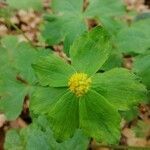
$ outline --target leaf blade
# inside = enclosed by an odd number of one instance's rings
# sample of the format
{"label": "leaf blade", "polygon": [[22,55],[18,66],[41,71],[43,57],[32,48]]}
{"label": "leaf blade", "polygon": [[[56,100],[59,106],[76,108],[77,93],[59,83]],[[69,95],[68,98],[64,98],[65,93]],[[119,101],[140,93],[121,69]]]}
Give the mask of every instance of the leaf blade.
{"label": "leaf blade", "polygon": [[42,86],[44,86],[48,85],[54,87],[64,87],[68,86],[69,77],[75,72],[74,68],[62,59],[54,54],[44,57],[42,57],[35,62],[32,66],[39,81]]}
{"label": "leaf blade", "polygon": [[[91,31],[84,34],[78,39],[74,42],[70,50],[70,55],[72,62],[73,67],[79,72],[83,72],[89,74],[87,75],[91,75],[95,73],[104,63],[108,58],[109,52],[111,48],[110,44],[110,40],[109,35],[105,29],[101,27],[96,27]],[[91,60],[93,61],[91,64]]]}
{"label": "leaf blade", "polygon": [[82,96],[79,102],[80,114],[79,112],[80,120],[80,126],[86,134],[87,135],[96,139],[96,140],[105,142],[111,144],[115,143],[119,141],[120,133],[119,129],[120,127],[119,122],[120,124],[120,116],[118,112],[113,106],[108,103],[106,99],[99,94],[92,90],[88,90],[90,91],[83,97]]}
{"label": "leaf blade", "polygon": [[119,109],[124,110],[129,109],[127,108],[131,105],[135,105],[136,104],[144,98],[145,98],[146,92],[145,86],[141,84],[136,80],[136,76],[128,71],[129,70],[119,68],[115,68],[111,70],[101,74],[96,74],[94,78],[93,76],[93,86],[92,88],[102,95],[111,103]]}

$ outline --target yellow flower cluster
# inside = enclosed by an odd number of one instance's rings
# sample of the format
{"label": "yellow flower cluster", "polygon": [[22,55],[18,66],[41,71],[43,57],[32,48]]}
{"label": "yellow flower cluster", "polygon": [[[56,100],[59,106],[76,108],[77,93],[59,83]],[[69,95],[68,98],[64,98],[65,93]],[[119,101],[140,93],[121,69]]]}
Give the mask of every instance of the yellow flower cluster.
{"label": "yellow flower cluster", "polygon": [[85,94],[88,90],[91,82],[91,78],[88,77],[87,74],[83,73],[77,73],[73,74],[69,80],[68,85],[70,90],[74,93],[75,93],[77,97],[79,97]]}

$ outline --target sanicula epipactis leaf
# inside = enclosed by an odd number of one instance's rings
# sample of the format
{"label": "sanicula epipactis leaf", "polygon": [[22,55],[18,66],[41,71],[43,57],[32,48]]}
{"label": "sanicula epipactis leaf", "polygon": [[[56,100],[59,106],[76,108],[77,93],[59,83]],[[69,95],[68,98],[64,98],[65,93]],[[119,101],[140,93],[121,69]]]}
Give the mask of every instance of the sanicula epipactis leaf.
{"label": "sanicula epipactis leaf", "polygon": [[54,13],[52,15],[48,15],[46,18],[47,21],[45,23],[43,32],[43,36],[47,43],[51,45],[59,43],[60,41],[64,41],[64,49],[67,54],[69,53],[69,50],[70,46],[75,38],[82,34],[82,33],[88,29],[88,28],[85,21],[83,9],[83,0],[75,0],[77,1],[71,0],[64,0],[58,1],[60,0],[53,0],[51,6]]}
{"label": "sanicula epipactis leaf", "polygon": [[[108,28],[112,36],[115,36],[120,28],[124,28],[124,26],[126,26],[125,22],[121,21],[119,17],[125,13],[125,7],[123,1],[118,0],[114,2],[114,0],[108,0],[107,2],[98,0],[90,1],[88,5],[83,9],[84,5],[85,5],[83,0],[80,0],[76,1],[76,3],[72,0],[53,0],[51,6],[53,13],[51,14],[47,14],[45,17],[45,22],[43,26],[42,34],[47,43],[51,45],[60,43],[62,40],[64,43],[64,51],[68,56],[70,47],[75,39],[79,36],[85,31],[88,30],[88,20],[91,19],[95,19],[98,24],[101,24]],[[111,52],[112,53],[110,59],[109,58],[104,65],[102,70],[107,70],[108,68],[121,67],[121,63],[122,55],[120,51],[115,48],[116,49]],[[114,62],[113,64],[109,63],[111,62],[111,58],[113,58]],[[94,10],[96,11],[91,11]],[[108,15],[103,15],[106,14]]]}
{"label": "sanicula epipactis leaf", "polygon": [[118,47],[123,53],[128,54],[133,54],[131,53],[138,54],[145,53],[150,47],[150,37],[149,39],[150,32],[149,23],[150,25],[150,20],[148,17],[147,19],[137,20],[139,21],[134,21],[130,26],[123,28],[118,32],[117,39],[116,39]]}
{"label": "sanicula epipactis leaf", "polygon": [[18,130],[13,129],[8,131],[6,135],[5,146],[4,144],[5,150],[42,150],[40,149],[49,150],[72,150],[70,149],[77,150],[86,150],[88,146],[89,140],[88,138],[84,136],[81,130],[77,130],[74,136],[70,139],[62,143],[58,143],[55,139],[51,130],[48,125],[48,122],[44,116],[41,116],[37,118],[39,119],[34,119],[33,123],[24,129]]}
{"label": "sanicula epipactis leaf", "polygon": [[108,26],[109,30],[113,25],[113,29],[114,31],[114,27],[118,32],[118,26],[123,26],[117,21],[113,19],[117,17],[118,16],[123,15],[125,12],[125,7],[122,1],[120,0],[106,0],[108,1],[102,0],[90,0],[88,5],[84,8],[85,4],[84,5],[84,0],[75,0],[77,1],[71,0],[53,0],[51,6],[53,13],[45,16],[45,24],[44,24],[42,33],[44,38],[47,43],[51,45],[59,43],[62,41],[64,42],[64,50],[68,56],[70,47],[75,39],[79,36],[85,31],[88,30],[88,22],[87,20],[93,18],[91,19],[97,18],[104,26]]}
{"label": "sanicula epipactis leaf", "polygon": [[[120,116],[117,110],[126,110],[132,105],[136,103],[144,97],[146,90],[144,86],[137,81],[135,75],[131,74],[128,70],[119,68],[111,70],[105,73],[96,73],[98,70],[105,62],[108,59],[111,48],[111,44],[110,38],[108,32],[103,27],[97,27],[88,32],[85,33],[76,40],[74,42],[70,49],[71,65],[64,61],[64,60],[53,54],[49,56],[45,57],[41,57],[37,62],[32,65],[34,69],[38,79],[42,87],[37,89],[34,93],[32,98],[30,107],[32,112],[36,114],[46,114],[48,117],[53,131],[56,138],[61,141],[66,139],[73,135],[77,128],[81,128],[87,136],[95,138],[96,140],[108,143],[115,143],[119,140],[120,134]],[[86,76],[90,77],[86,81]],[[69,83],[73,83],[70,85]]]}
{"label": "sanicula epipactis leaf", "polygon": [[0,111],[4,113],[5,113],[6,116],[8,120],[16,119],[19,115],[21,112],[25,96],[29,96],[32,91],[34,83],[36,80],[33,70],[31,66],[31,63],[35,61],[39,56],[40,55],[44,54],[44,52],[36,50],[27,43],[23,42],[18,42],[18,41],[17,37],[13,36],[5,36],[1,41],[0,54],[1,52],[0,59]]}

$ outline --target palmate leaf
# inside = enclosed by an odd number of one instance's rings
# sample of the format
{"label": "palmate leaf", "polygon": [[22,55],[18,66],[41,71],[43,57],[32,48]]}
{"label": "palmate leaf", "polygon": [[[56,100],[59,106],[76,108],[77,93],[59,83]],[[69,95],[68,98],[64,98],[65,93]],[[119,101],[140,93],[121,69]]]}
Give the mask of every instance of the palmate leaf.
{"label": "palmate leaf", "polygon": [[8,120],[9,119],[14,119],[18,117],[18,116],[21,112],[24,99],[24,98],[31,89],[27,84],[23,84],[20,82],[16,80],[16,72],[12,71],[14,70],[9,70],[9,68],[5,68],[6,70],[0,73],[0,106],[0,111],[4,112]]}
{"label": "palmate leaf", "polygon": [[[44,86],[48,85],[54,87],[61,87],[68,86],[68,83],[70,76],[76,72],[82,72],[86,73],[90,76],[94,74],[104,63],[108,58],[111,49],[110,38],[108,33],[104,28],[100,27],[97,27],[90,31],[84,34],[75,41],[71,47],[70,52],[71,61],[71,65],[67,64],[67,62],[66,62],[57,56],[53,54],[49,56],[45,57],[41,57],[38,61],[33,64],[33,67],[39,80],[40,84]],[[91,59],[92,61],[92,66],[91,63]]]}
{"label": "palmate leaf", "polygon": [[133,66],[133,71],[138,74],[141,78],[142,82],[147,86],[148,90],[150,90],[150,55],[149,50],[148,52],[142,55],[140,55],[136,57],[135,56],[135,60]]}
{"label": "palmate leaf", "polygon": [[[60,0],[62,1],[57,0],[53,0],[51,6],[54,13],[45,17],[45,24],[43,28],[43,36],[48,44],[52,45],[64,41],[64,50],[68,55],[70,46],[77,37],[83,33],[83,32],[88,30],[87,21],[86,23],[87,18],[92,18],[97,17],[102,21],[103,25],[107,27],[112,30],[113,30],[114,26],[116,31],[122,26],[122,23],[116,21],[113,17],[119,16],[125,13],[125,11],[123,3],[119,0],[117,0],[117,2],[113,0],[107,0],[106,2],[103,0],[102,1],[96,0],[91,0],[89,4],[89,5],[85,11],[83,11],[83,0],[74,1],[72,0]],[[111,26],[112,23],[116,25],[112,25]]]}
{"label": "palmate leaf", "polygon": [[[61,141],[66,139],[72,136],[77,128],[82,128],[87,135],[91,137],[95,138],[100,141],[101,140],[107,143],[112,143],[117,141],[119,137],[119,124],[120,120],[119,113],[107,101],[100,95],[96,93],[91,92],[81,99],[78,97],[67,88],[69,79],[74,73],[78,72],[82,72],[86,73],[90,76],[94,74],[104,63],[107,60],[111,46],[110,45],[110,40],[109,35],[105,29],[100,27],[97,27],[92,30],[84,34],[78,39],[74,43],[71,48],[70,55],[72,60],[70,66],[62,60],[54,55],[51,55],[47,57],[40,58],[33,66],[41,85],[48,85],[54,87],[59,87],[59,88],[51,88],[45,87],[45,89],[40,88],[40,91],[35,91],[31,99],[31,105],[30,107],[34,114],[47,114],[50,121],[50,124],[54,132],[54,136]],[[98,102],[98,107],[105,106],[100,109],[94,109],[94,105]],[[66,92],[60,90],[60,87],[66,86]],[[87,101],[88,106],[86,107],[81,101]],[[87,114],[90,114],[89,118],[85,118]],[[108,137],[113,139],[108,141]],[[111,124],[112,120],[115,125]],[[106,137],[104,132],[108,132],[107,133]],[[106,114],[106,119],[103,118]],[[74,69],[72,72],[72,65]],[[103,121],[102,125],[99,123]],[[93,56],[93,50],[95,54]],[[92,124],[94,128],[92,130]],[[98,114],[97,118],[95,116]],[[93,61],[91,64],[91,60]]]}
{"label": "palmate leaf", "polygon": [[64,49],[67,54],[69,53],[69,50],[70,46],[76,37],[77,37],[87,30],[87,28],[86,23],[84,19],[83,6],[83,0],[77,0],[76,2],[72,0],[64,0],[58,1],[60,0],[56,0],[52,1],[52,6],[51,6],[54,12],[54,15],[50,15],[46,17],[46,21],[47,20],[44,26],[43,32],[43,36],[48,43],[49,44],[51,45],[56,44],[63,40],[64,40]]}
{"label": "palmate leaf", "polygon": [[[51,55],[47,57],[40,58],[33,66],[41,85],[48,86],[51,87],[42,87],[35,91],[31,99],[31,105],[30,107],[34,114],[44,114],[48,116],[49,123],[52,128],[54,132],[54,136],[60,141],[64,140],[72,136],[77,128],[81,128],[88,137],[92,137],[102,142],[112,144],[117,142],[119,138],[120,133],[119,126],[120,118],[118,110],[127,110],[130,106],[134,105],[144,98],[146,91],[145,87],[136,80],[136,76],[125,69],[114,69],[101,74],[99,73],[95,74],[103,65],[108,58],[109,53],[111,48],[110,43],[111,43],[108,32],[104,28],[100,27],[97,27],[88,32],[82,35],[75,41],[71,47],[70,53],[71,59],[71,64],[67,64],[62,60],[54,55]],[[71,91],[67,84],[70,78],[74,73],[85,73],[89,76],[91,76],[91,80],[92,84],[89,90],[80,97],[76,96],[76,94]],[[62,91],[60,90],[62,87]]]}
{"label": "palmate leaf", "polygon": [[150,23],[150,19],[144,19],[132,23],[131,26],[124,28],[118,33],[117,40],[117,44],[119,48],[122,52],[126,54],[131,53],[137,53],[135,54],[143,53],[148,49],[150,48],[150,37],[149,39],[150,31],[149,25]]}
{"label": "palmate leaf", "polygon": [[1,40],[1,44],[2,46],[0,49],[1,56],[0,57],[0,111],[4,112],[8,120],[11,120],[17,118],[21,112],[24,99],[25,96],[31,94],[33,88],[33,84],[36,80],[33,70],[31,66],[32,61],[34,62],[39,56],[40,55],[44,54],[45,52],[40,51],[38,52],[27,43],[19,43],[16,37],[11,36],[7,36]]}
{"label": "palmate leaf", "polygon": [[31,63],[35,61],[38,57],[38,56],[42,56],[45,52],[39,49],[39,51],[38,51],[30,46],[30,44],[23,42],[20,43],[17,38],[18,37],[12,36],[6,36],[1,40],[2,46],[1,53],[2,53],[0,62],[2,67],[1,68],[5,69],[6,67],[10,67],[15,69],[18,75],[29,82],[34,82],[36,78],[35,77],[34,72],[31,66]]}
{"label": "palmate leaf", "polygon": [[70,149],[79,150],[86,150],[88,146],[88,142],[89,142],[88,138],[84,136],[81,130],[76,131],[76,132],[72,138],[62,143],[58,143],[55,139],[52,132],[48,126],[48,124],[47,120],[43,117],[39,117],[38,120],[34,121],[31,125],[19,131],[15,130],[12,130],[8,131],[6,135],[5,146],[4,146],[6,150],[42,150],[40,149],[49,150],[72,150]]}
{"label": "palmate leaf", "polygon": [[131,106],[136,104],[145,98],[146,92],[147,92],[145,86],[141,84],[137,81],[136,80],[137,77],[133,74],[128,71],[129,70],[118,68],[114,68],[116,69],[113,69],[104,73],[98,73],[94,76],[93,77],[93,84],[92,88],[102,95],[119,110],[125,110],[129,108]]}

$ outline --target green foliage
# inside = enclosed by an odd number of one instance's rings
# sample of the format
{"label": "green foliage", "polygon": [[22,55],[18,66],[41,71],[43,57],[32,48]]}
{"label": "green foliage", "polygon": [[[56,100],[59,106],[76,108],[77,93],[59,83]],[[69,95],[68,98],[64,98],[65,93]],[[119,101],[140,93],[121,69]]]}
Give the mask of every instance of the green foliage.
{"label": "green foliage", "polygon": [[125,12],[125,5],[124,5],[122,0],[110,0],[104,1],[94,0],[90,0],[90,4],[87,10],[88,12],[87,14],[90,16],[97,16],[101,18],[101,19],[103,18],[114,17],[123,15]]}
{"label": "green foliage", "polygon": [[134,105],[138,102],[143,99],[146,93],[146,91],[145,86],[144,86],[137,81],[137,77],[133,74],[128,71],[129,70],[118,68],[116,68],[101,74],[99,73],[97,73],[93,78],[93,87],[96,91],[102,95],[107,99],[110,100],[111,103],[120,110],[125,110],[129,108],[127,107]]}
{"label": "green foliage", "polygon": [[[131,74],[127,70],[123,69],[114,69],[109,71],[105,73],[99,73],[95,74],[102,66],[108,58],[111,48],[110,40],[109,35],[105,29],[101,27],[97,27],[92,30],[84,34],[76,40],[71,47],[70,52],[71,61],[71,65],[67,64],[60,58],[54,59],[57,56],[51,55],[48,57],[44,57],[39,59],[33,66],[36,74],[41,85],[49,85],[50,88],[46,87],[40,88],[40,91],[36,90],[35,91],[32,98],[31,109],[35,114],[46,114],[51,125],[52,130],[54,131],[54,135],[57,139],[61,141],[73,136],[74,133],[77,128],[81,128],[87,136],[92,137],[100,141],[108,143],[116,143],[119,139],[120,132],[119,129],[120,116],[117,110],[126,110],[132,105],[134,105],[144,98],[146,91],[145,87],[137,81],[135,75]],[[67,84],[71,75],[76,72],[81,72],[85,73],[92,78],[92,85],[89,90],[84,96],[78,97],[68,89],[68,85]],[[57,91],[57,95],[49,96],[54,92]],[[62,71],[62,64],[64,69]],[[63,80],[62,74],[65,78]],[[64,88],[60,90],[62,86]],[[47,91],[49,88],[49,92]]]}
{"label": "green foliage", "polygon": [[31,63],[35,61],[39,56],[44,55],[46,53],[41,51],[43,50],[37,50],[37,51],[33,48],[27,43],[23,42],[19,42],[17,38],[13,36],[5,36],[1,41],[0,54],[1,52],[0,67],[1,65],[0,72],[0,98],[1,96],[0,103],[0,110],[6,114],[7,119],[14,119],[18,117],[21,112],[24,99],[25,96],[30,94],[32,92],[33,86],[36,80],[33,70],[31,66]]}
{"label": "green foliage", "polygon": [[27,85],[20,82],[21,81],[16,80],[16,72],[15,72],[12,70],[6,70],[1,73],[0,74],[0,98],[0,111],[4,112],[8,120],[14,119],[18,117],[21,112],[23,104],[24,98],[27,94],[31,92],[31,87]]}
{"label": "green foliage", "polygon": [[[89,75],[93,75],[105,62],[108,58],[111,48],[110,36],[104,28],[98,28],[100,27],[96,28],[94,28],[96,29],[91,31],[93,32],[89,32],[89,34],[86,33],[76,40],[71,47],[70,52],[71,61],[72,66],[77,70],[75,71],[87,73]],[[92,65],[91,63],[92,60]]]}
{"label": "green foliage", "polygon": [[88,146],[88,138],[87,138],[82,134],[81,130],[76,131],[75,135],[70,139],[62,143],[58,143],[53,136],[53,134],[51,130],[48,125],[48,123],[45,117],[39,117],[39,118],[32,123],[32,124],[25,128],[20,130],[12,130],[8,131],[6,135],[5,148],[7,150],[42,150],[40,149],[49,150],[72,150],[70,149],[79,150],[86,150]]}
{"label": "green foliage", "polygon": [[56,56],[56,54],[52,54],[52,55],[45,57],[41,57],[37,63],[37,65],[32,65],[35,70],[37,70],[36,73],[37,77],[38,77],[41,84],[42,85],[48,85],[56,87],[60,87],[67,86],[68,82],[68,76],[69,76],[75,72],[72,66],[71,68],[68,63],[61,59],[60,58],[59,56]]}
{"label": "green foliage", "polygon": [[[109,21],[110,21],[116,24],[113,17],[117,15],[123,15],[125,12],[124,6],[122,2],[118,0],[114,2],[113,3],[114,0],[105,1],[93,0],[89,2],[89,7],[88,5],[87,9],[83,10],[83,0],[73,1],[75,0],[60,0],[62,1],[57,0],[53,0],[52,2],[52,6],[51,6],[54,13],[45,17],[46,22],[45,23],[43,31],[43,36],[48,44],[52,45],[64,41],[64,50],[68,55],[69,53],[70,45],[73,45],[72,44],[76,37],[77,37],[82,34],[82,33],[88,29],[87,20],[88,18],[92,18],[96,17],[100,19],[103,23],[110,27],[110,25]],[[119,26],[120,28],[120,23]]]}
{"label": "green foliage", "polygon": [[102,70],[106,71],[116,67],[122,67],[123,61],[123,56],[121,52],[116,48],[113,48],[111,51],[109,58],[108,58],[104,64],[101,69]]}
{"label": "green foliage", "polygon": [[[71,0],[62,0],[61,2],[58,0],[53,0],[51,5],[53,12],[53,14],[49,14],[45,16],[45,23],[43,27],[43,31],[42,34],[47,43],[51,45],[59,43],[64,40],[64,50],[67,55],[69,55],[69,51],[70,47],[75,39],[77,37],[82,34],[82,33],[88,29],[88,25],[87,23],[89,18],[94,18],[98,21],[98,25],[102,23],[111,34],[112,38],[113,38],[117,35],[118,31],[119,30],[125,27],[126,27],[126,23],[120,19],[120,15],[121,16],[125,14],[125,6],[122,1],[118,0],[114,2],[113,3],[113,0],[106,1],[108,2],[98,0],[90,1],[89,4],[85,10],[83,12],[83,0],[79,0],[78,4]],[[122,56],[120,51],[116,46],[114,50],[112,50],[110,59],[106,62],[103,68],[105,70],[107,70],[116,67],[121,67],[122,60],[121,62]],[[113,43],[113,45],[116,45],[116,38]]]}
{"label": "green foliage", "polygon": [[[46,14],[43,9],[42,0],[6,0],[7,6],[0,10],[0,17],[3,17],[7,26],[11,15],[19,9],[27,10],[32,9],[36,12],[41,12],[45,23],[41,25],[42,29],[41,41],[46,43],[46,47],[61,43],[64,47],[64,51],[70,59],[60,58],[56,53],[51,53],[42,48],[37,48],[32,46],[26,42],[20,42],[16,36],[6,36],[1,39],[0,44],[0,111],[6,115],[7,120],[14,120],[20,115],[25,97],[29,97],[31,115],[33,123],[24,129],[7,131],[5,145],[5,150],[72,150],[82,150],[87,149],[89,141],[87,137],[96,139],[99,142],[110,144],[115,144],[119,142],[120,134],[120,127],[121,117],[129,121],[138,116],[138,109],[137,105],[145,100],[147,92],[145,87],[142,83],[146,85],[147,89],[150,90],[150,55],[149,51],[150,47],[150,41],[149,37],[150,33],[149,23],[150,25],[149,13],[137,15],[130,24],[122,17],[130,14],[126,10],[123,0],[89,0],[89,4],[85,8],[83,0],[52,0],[51,5],[52,14]],[[85,73],[91,79],[91,83],[87,93],[78,97],[71,90],[69,86],[70,77],[77,73]],[[134,74],[129,70],[121,68],[123,61],[123,54],[133,54],[137,56],[134,59],[133,68]],[[149,128],[144,128],[146,125],[140,122],[134,130],[140,137],[146,134]],[[100,27],[93,28],[88,24],[89,19],[95,20]],[[35,115],[38,119],[34,119]],[[136,73],[140,78],[135,75]]]}
{"label": "green foliage", "polygon": [[87,30],[86,22],[85,21],[83,9],[83,0],[76,0],[78,1],[70,0],[64,0],[58,1],[60,0],[55,0],[53,1],[52,2],[52,10],[54,11],[54,15],[50,15],[46,17],[47,22],[45,24],[43,32],[43,35],[46,40],[50,45],[59,43],[60,41],[64,40],[64,49],[67,54],[70,47],[75,38],[82,34],[83,32]]}
{"label": "green foliage", "polygon": [[150,68],[149,70],[150,66],[150,55],[149,50],[148,52],[142,55],[140,55],[136,57],[135,56],[135,60],[134,63],[133,68],[136,74],[137,73],[141,78],[142,82],[146,85],[149,90],[150,90]]}
{"label": "green foliage", "polygon": [[[102,0],[89,0],[89,4],[86,10],[85,14],[87,18],[92,18],[96,19],[96,20],[99,24],[104,26],[110,32],[112,37],[114,38],[123,27],[124,29],[127,25],[126,21],[123,18],[123,16],[127,15],[126,8],[125,4],[123,0],[106,0],[108,1]],[[116,45],[115,42],[114,44]]]}
{"label": "green foliage", "polygon": [[108,143],[117,143],[120,137],[119,125],[120,123],[120,117],[117,111],[107,100],[107,99],[93,90],[90,90],[87,94],[87,95],[80,99],[79,101],[79,105],[80,113],[79,111],[80,120],[79,118],[80,124],[80,126],[86,134],[96,138],[96,140],[101,141],[105,141]]}
{"label": "green foliage", "polygon": [[35,10],[41,10],[42,8],[42,0],[18,0],[20,1],[16,0],[6,0],[6,3],[8,3],[9,7],[15,9],[30,9],[31,8]]}
{"label": "green foliage", "polygon": [[149,25],[150,23],[150,19],[144,19],[142,20],[136,21],[131,24],[131,26],[124,28],[118,33],[117,40],[118,46],[120,50],[124,53],[128,54],[129,53],[135,53],[137,54],[145,52],[146,50],[150,48],[150,37],[149,39],[150,31]]}

